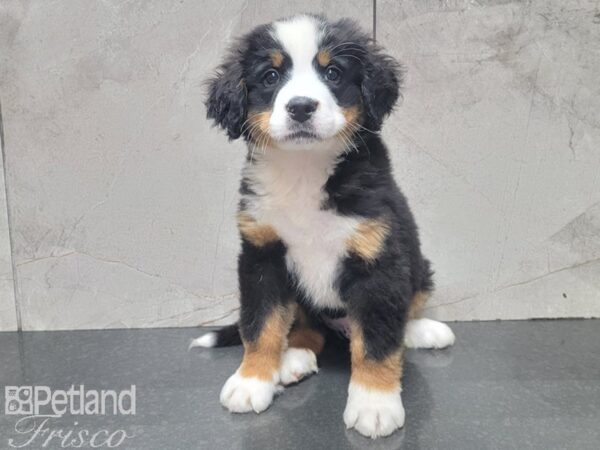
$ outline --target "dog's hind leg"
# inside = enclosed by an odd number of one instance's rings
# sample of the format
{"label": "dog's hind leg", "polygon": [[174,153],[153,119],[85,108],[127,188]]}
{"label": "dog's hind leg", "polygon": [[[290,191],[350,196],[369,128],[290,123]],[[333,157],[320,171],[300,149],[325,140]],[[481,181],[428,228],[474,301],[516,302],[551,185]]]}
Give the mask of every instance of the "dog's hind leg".
{"label": "dog's hind leg", "polygon": [[449,326],[441,322],[426,318],[420,317],[425,303],[429,295],[429,292],[421,291],[416,294],[412,300],[409,312],[409,320],[405,327],[404,340],[404,345],[408,348],[441,349],[453,345],[455,341],[455,336]]}
{"label": "dog's hind leg", "polygon": [[298,306],[296,319],[288,336],[288,347],[283,356],[280,369],[280,384],[287,385],[295,383],[318,371],[317,360],[317,355],[322,351],[325,340],[323,333],[300,306]]}

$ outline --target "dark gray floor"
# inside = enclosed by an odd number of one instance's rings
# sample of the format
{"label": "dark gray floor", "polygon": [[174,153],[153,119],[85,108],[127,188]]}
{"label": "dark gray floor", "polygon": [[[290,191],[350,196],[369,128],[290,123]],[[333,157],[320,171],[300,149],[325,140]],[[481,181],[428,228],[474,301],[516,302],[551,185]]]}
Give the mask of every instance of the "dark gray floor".
{"label": "dark gray floor", "polygon": [[[124,430],[134,437],[125,441],[119,448],[136,449],[332,449],[354,448],[459,449],[600,449],[600,321],[555,321],[463,323],[452,324],[458,340],[454,348],[442,351],[409,351],[406,359],[403,396],[407,417],[404,429],[389,438],[371,441],[345,429],[342,421],[349,362],[344,350],[330,345],[320,361],[321,370],[319,374],[285,391],[262,415],[231,415],[218,404],[218,394],[225,379],[237,368],[241,355],[241,348],[186,351],[188,342],[201,333],[198,329],[68,332],[0,333],[0,381],[2,385],[46,385],[59,390],[82,384],[91,389],[123,389],[135,383],[137,391],[137,414],[133,416],[66,416],[52,419],[47,428],[67,430]],[[14,431],[18,416],[2,415],[0,421],[0,448],[10,448],[9,439],[20,445],[33,435]],[[37,439],[24,448],[42,448],[43,439]],[[61,448],[58,440],[53,440],[44,448]]]}

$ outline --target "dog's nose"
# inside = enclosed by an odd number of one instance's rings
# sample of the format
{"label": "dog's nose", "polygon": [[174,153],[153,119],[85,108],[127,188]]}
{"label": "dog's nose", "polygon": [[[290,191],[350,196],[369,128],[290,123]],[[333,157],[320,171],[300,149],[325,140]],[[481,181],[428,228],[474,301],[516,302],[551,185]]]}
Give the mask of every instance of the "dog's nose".
{"label": "dog's nose", "polygon": [[286,106],[287,111],[292,119],[298,122],[304,122],[309,119],[316,109],[317,109],[318,103],[317,101],[307,97],[295,97],[290,100]]}

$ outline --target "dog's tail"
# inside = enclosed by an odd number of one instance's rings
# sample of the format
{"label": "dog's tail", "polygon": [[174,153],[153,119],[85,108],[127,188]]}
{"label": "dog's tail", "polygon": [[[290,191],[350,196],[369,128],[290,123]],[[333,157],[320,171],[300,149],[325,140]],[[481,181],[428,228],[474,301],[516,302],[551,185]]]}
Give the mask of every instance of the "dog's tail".
{"label": "dog's tail", "polygon": [[239,327],[237,323],[223,327],[218,330],[211,331],[193,340],[190,344],[189,348],[198,347],[206,347],[204,348],[233,346],[242,344],[241,338],[239,332]]}

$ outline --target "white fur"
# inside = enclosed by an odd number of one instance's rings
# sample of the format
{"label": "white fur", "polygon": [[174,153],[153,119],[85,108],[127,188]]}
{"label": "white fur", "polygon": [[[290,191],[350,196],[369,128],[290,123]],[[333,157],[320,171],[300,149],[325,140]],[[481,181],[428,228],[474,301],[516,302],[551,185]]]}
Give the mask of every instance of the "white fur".
{"label": "white fur", "polygon": [[323,152],[303,151],[288,151],[272,148],[255,155],[253,164],[247,164],[243,175],[250,181],[252,189],[259,195],[247,197],[247,212],[259,222],[270,224],[276,231],[287,247],[286,260],[288,269],[297,276],[299,284],[319,307],[340,308],[344,307],[334,286],[340,268],[339,263],[347,255],[346,242],[356,229],[360,219],[340,215],[332,210],[322,210],[322,204],[325,198],[323,187],[334,168],[340,148],[333,147]]}
{"label": "white fur", "polygon": [[[321,139],[327,140],[334,137],[346,124],[344,116],[333,95],[314,66],[313,62],[319,50],[318,46],[321,36],[318,19],[308,16],[301,15],[289,20],[274,23],[273,37],[280,42],[284,50],[290,57],[292,61],[292,69],[289,78],[279,91],[274,103],[269,125],[271,136],[277,141],[279,147],[291,150],[308,148],[306,142],[283,141],[287,135],[291,134],[294,121],[290,119],[286,106],[293,97],[307,97],[318,101],[318,107],[310,120],[315,132]],[[315,149],[319,147],[322,142],[314,142]]]}
{"label": "white fur", "polygon": [[348,398],[346,408],[344,412],[344,422],[348,428],[354,428],[361,434],[368,437],[375,438],[390,435],[397,429],[404,425],[405,417],[405,413],[401,398],[401,391],[399,388],[391,392],[368,389],[360,385],[351,382],[348,391]]}
{"label": "white fur", "polygon": [[409,321],[406,326],[404,340],[406,347],[411,348],[428,348],[441,349],[453,345],[455,341],[455,335],[447,324],[430,319],[423,318]]}
{"label": "white fur", "polygon": [[312,61],[318,51],[318,42],[321,37],[321,33],[318,28],[319,22],[317,18],[305,15],[297,15],[289,19],[273,23],[274,32],[273,37],[283,45],[286,52],[292,59],[294,67],[299,66],[303,69],[312,67]]}
{"label": "white fur", "polygon": [[189,348],[200,347],[210,348],[215,346],[217,342],[217,333],[213,332],[208,332],[202,336],[195,339],[190,343]]}
{"label": "white fur", "polygon": [[281,384],[286,385],[297,382],[313,373],[317,373],[318,369],[316,355],[312,350],[303,348],[288,348],[283,355],[279,375]]}
{"label": "white fur", "polygon": [[274,376],[274,381],[265,381],[250,377],[242,377],[237,370],[226,382],[221,391],[220,398],[220,403],[231,412],[238,413],[243,413],[253,411],[259,413],[267,409],[272,402],[275,395],[280,389],[277,385],[278,375]]}

